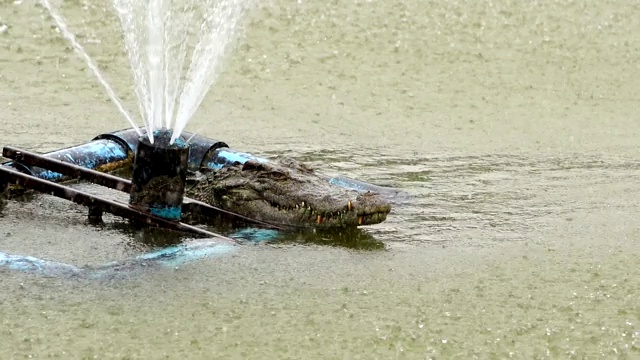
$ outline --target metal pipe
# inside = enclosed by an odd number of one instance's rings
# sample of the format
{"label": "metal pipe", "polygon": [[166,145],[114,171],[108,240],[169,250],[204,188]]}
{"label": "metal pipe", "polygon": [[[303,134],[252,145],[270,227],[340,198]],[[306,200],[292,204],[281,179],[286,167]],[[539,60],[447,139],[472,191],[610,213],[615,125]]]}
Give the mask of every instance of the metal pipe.
{"label": "metal pipe", "polygon": [[48,277],[83,278],[90,279],[107,279],[111,280],[122,279],[130,279],[133,274],[141,272],[157,266],[164,266],[174,268],[189,262],[222,255],[234,252],[237,248],[231,244],[209,241],[195,241],[187,243],[174,245],[158,250],[151,251],[123,261],[112,262],[96,267],[79,267],[69,264],[28,256],[11,254],[0,252],[0,269],[6,269],[19,272],[27,272]]}
{"label": "metal pipe", "polygon": [[[86,168],[103,172],[111,172],[131,166],[139,143],[139,137],[135,129],[127,129],[99,135],[87,143],[65,148],[44,154],[47,157]],[[206,155],[219,148],[228,147],[226,143],[186,132],[178,139],[183,141],[189,140],[188,170],[197,171],[200,167]],[[50,170],[9,161],[0,165],[11,166],[23,172],[42,179],[58,182],[64,181],[69,178]]]}
{"label": "metal pipe", "polygon": [[[109,172],[123,168],[130,165],[133,159],[133,152],[130,151],[127,145],[119,141],[112,139],[100,139],[84,144],[66,148],[45,154],[46,157],[86,168],[103,172]],[[0,165],[9,166],[15,168],[22,172],[36,177],[45,180],[60,182],[68,179],[68,177],[56,172],[36,166],[31,166],[12,161]]]}
{"label": "metal pipe", "polygon": [[16,164],[24,165],[26,167],[31,167],[35,166],[48,169],[64,176],[83,180],[91,182],[95,184],[107,187],[128,193],[130,193],[131,187],[131,181],[115,176],[76,165],[67,163],[59,160],[47,157],[24,150],[8,146],[5,146],[2,151],[3,156],[14,160]]}
{"label": "metal pipe", "polygon": [[[193,134],[188,132],[183,132],[178,139],[184,142],[188,140],[189,148],[189,153],[188,168],[192,171],[197,171],[216,149],[230,147],[227,143],[213,139],[206,138],[202,136]],[[119,142],[126,145],[132,153],[136,152],[140,140],[137,132],[133,129],[125,129],[110,133],[102,134],[92,140],[100,140],[107,139]],[[146,129],[142,128],[143,134],[146,138]]]}

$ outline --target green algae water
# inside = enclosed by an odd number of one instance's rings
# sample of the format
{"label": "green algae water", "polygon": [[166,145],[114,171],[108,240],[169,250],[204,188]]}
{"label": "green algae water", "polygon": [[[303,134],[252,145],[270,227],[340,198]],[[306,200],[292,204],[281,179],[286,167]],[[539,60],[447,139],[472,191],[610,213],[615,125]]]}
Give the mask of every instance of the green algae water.
{"label": "green algae water", "polygon": [[[384,250],[362,250],[348,246],[324,246],[322,241],[241,247],[231,254],[169,269],[141,273],[124,281],[71,281],[0,270],[0,358],[123,359],[561,359],[631,359],[640,358],[640,225],[638,94],[640,79],[639,5],[623,1],[288,1],[274,0],[250,13],[239,42],[187,130],[227,142],[231,147],[263,156],[289,155],[316,166],[319,170],[405,190],[386,222],[365,230]],[[101,133],[127,127],[127,123],[42,10],[32,2],[0,2],[0,143],[45,152],[87,141]],[[34,256],[84,266],[132,257],[147,247],[128,232],[123,220],[106,217],[107,226],[87,226],[85,208],[36,194],[26,201],[10,201],[0,215],[0,251]],[[60,9],[75,34],[129,109],[137,107],[118,19],[104,1],[64,1]]]}

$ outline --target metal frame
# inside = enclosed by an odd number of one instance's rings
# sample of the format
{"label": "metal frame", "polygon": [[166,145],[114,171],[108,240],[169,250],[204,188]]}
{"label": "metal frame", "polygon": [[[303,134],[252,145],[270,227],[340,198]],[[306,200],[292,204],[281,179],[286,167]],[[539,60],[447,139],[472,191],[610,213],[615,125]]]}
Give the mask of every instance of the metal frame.
{"label": "metal frame", "polygon": [[[236,240],[178,221],[167,220],[136,208],[119,201],[107,199],[91,194],[57,183],[27,174],[8,166],[0,166],[0,183],[13,184],[68,200],[81,205],[89,207],[89,216],[93,219],[98,218],[105,212],[151,226],[185,232],[204,237],[215,238],[236,244]],[[130,193],[132,184],[129,180],[112,175],[89,169],[14,147],[7,146],[3,148],[2,156],[11,159],[17,164],[36,166],[73,178],[79,179],[120,191]],[[185,197],[182,210],[187,214],[194,214],[209,217],[220,215],[225,215],[234,217],[268,228],[283,230],[282,227],[267,223],[217,208],[196,200]]]}

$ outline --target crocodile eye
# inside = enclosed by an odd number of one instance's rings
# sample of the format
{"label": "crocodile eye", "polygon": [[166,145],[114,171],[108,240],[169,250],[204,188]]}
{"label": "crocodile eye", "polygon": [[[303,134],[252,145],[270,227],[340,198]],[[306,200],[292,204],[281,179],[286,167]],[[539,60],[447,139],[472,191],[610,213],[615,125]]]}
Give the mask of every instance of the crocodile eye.
{"label": "crocodile eye", "polygon": [[277,171],[271,171],[268,173],[268,177],[277,180],[284,180],[289,179],[289,175],[286,173],[285,172],[276,170]]}

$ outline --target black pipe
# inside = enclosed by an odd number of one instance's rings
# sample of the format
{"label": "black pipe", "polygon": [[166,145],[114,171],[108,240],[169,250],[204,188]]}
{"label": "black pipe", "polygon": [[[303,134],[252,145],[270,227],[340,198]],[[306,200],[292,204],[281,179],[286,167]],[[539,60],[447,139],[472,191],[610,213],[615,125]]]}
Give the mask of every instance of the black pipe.
{"label": "black pipe", "polygon": [[171,220],[180,220],[182,216],[182,204],[184,195],[189,153],[189,148],[188,144],[179,139],[170,145],[172,131],[163,129],[154,132],[154,141],[152,145],[147,137],[143,136],[139,139],[133,166],[130,197],[130,204],[152,214]]}

